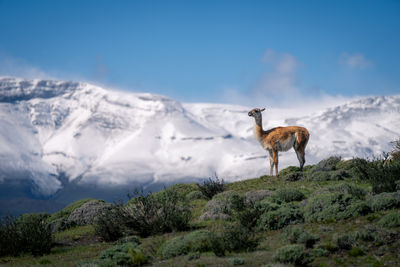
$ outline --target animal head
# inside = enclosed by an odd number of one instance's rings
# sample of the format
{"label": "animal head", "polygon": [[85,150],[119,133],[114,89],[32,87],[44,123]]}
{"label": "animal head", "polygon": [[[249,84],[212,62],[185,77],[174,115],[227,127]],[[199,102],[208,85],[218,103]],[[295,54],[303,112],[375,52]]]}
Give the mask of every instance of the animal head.
{"label": "animal head", "polygon": [[256,108],[252,109],[252,110],[248,112],[248,116],[252,116],[256,118],[259,117],[261,117],[261,112],[265,110],[265,108],[259,109],[261,108]]}

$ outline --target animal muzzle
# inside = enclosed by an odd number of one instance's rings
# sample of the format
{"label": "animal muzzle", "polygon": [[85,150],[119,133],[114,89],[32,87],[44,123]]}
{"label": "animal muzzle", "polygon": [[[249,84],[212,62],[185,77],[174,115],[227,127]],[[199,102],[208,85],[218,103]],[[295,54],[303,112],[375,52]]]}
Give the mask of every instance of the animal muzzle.
{"label": "animal muzzle", "polygon": [[248,116],[252,116],[252,113],[250,112],[248,112]]}

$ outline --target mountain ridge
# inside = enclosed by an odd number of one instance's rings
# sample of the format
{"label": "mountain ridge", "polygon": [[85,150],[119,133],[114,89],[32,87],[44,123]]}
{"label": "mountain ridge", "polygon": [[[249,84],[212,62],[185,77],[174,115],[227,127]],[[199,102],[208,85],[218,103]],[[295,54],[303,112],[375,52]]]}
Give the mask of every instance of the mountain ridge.
{"label": "mountain ridge", "polygon": [[[36,186],[35,193],[48,197],[65,187],[66,181],[83,186],[101,188],[122,187],[133,184],[145,187],[206,178],[216,174],[228,181],[257,177],[267,172],[266,154],[253,137],[252,129],[254,122],[247,115],[248,107],[226,104],[182,103],[167,97],[145,93],[135,93],[112,91],[87,83],[44,80],[27,80],[0,76],[0,182],[11,179],[31,179]],[[324,110],[306,116],[288,117],[283,109],[269,109],[264,115],[264,129],[293,124],[304,126],[309,129],[311,136],[306,152],[306,163],[314,163],[332,154],[345,157],[372,157],[390,149],[389,142],[398,137],[397,131],[400,127],[400,95],[364,98]],[[280,155],[280,168],[298,164],[295,154],[289,151]],[[63,182],[59,178],[61,174],[66,177]]]}

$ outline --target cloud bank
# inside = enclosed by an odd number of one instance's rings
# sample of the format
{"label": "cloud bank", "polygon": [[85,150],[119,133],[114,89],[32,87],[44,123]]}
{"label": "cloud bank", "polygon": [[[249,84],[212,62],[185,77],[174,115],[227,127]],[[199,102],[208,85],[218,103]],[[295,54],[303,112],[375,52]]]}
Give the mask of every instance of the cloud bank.
{"label": "cloud bank", "polygon": [[312,113],[325,108],[342,104],[358,98],[359,97],[345,97],[340,95],[332,96],[318,90],[315,94],[305,93],[300,83],[299,71],[305,65],[290,53],[279,53],[271,49],[267,49],[260,60],[270,69],[261,74],[257,81],[254,82],[254,86],[250,87],[247,91],[239,90],[239,88],[225,88],[223,95],[224,101],[237,104],[254,107],[264,107],[283,108],[286,110],[294,110],[293,114],[298,116]]}

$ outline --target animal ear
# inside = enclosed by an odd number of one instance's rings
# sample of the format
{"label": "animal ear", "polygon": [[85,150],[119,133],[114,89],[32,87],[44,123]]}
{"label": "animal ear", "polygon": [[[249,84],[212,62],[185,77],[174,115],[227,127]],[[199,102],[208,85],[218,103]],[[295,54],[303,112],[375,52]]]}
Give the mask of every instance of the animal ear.
{"label": "animal ear", "polygon": [[265,110],[265,108],[263,108],[259,110],[261,111],[261,112]]}

